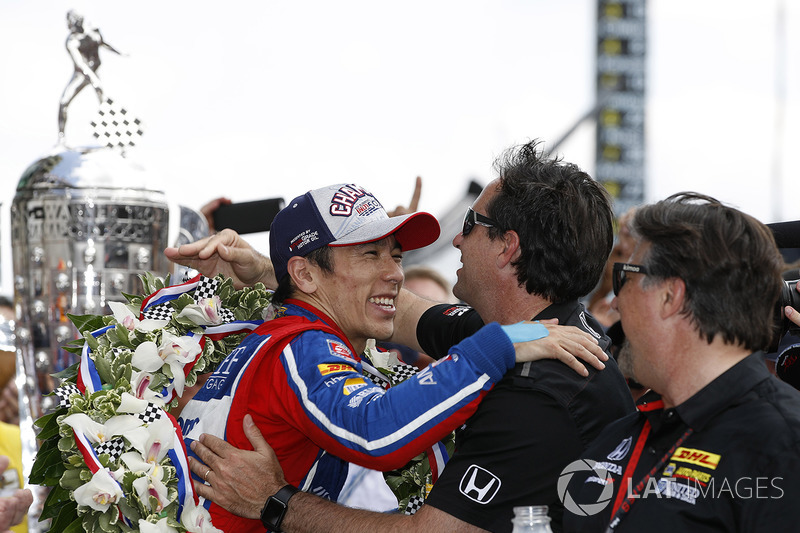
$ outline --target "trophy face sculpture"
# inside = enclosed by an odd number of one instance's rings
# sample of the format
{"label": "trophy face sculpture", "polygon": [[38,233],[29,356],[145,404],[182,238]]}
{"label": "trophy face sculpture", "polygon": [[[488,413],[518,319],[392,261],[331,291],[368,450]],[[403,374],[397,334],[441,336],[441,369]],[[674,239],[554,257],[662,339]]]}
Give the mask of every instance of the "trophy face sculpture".
{"label": "trophy face sculpture", "polygon": [[[162,252],[168,245],[197,239],[208,235],[208,226],[203,216],[193,210],[176,205],[171,209],[164,192],[146,188],[146,172],[126,152],[142,134],[139,121],[103,93],[96,72],[99,62],[98,50],[102,47],[119,53],[103,41],[98,30],[85,27],[83,18],[71,11],[68,15],[70,31],[66,46],[75,65],[75,71],[62,96],[58,116],[58,143],[49,153],[31,164],[20,178],[11,208],[12,259],[14,272],[16,370],[20,399],[20,424],[25,475],[27,480],[38,446],[33,421],[58,404],[58,398],[49,395],[60,383],[52,375],[76,363],[78,358],[62,348],[79,335],[66,315],[105,314],[110,301],[126,302],[123,293],[134,294],[141,292],[139,275],[147,271],[162,277],[173,269]],[[69,104],[81,90],[91,84],[100,101],[99,116],[83,123],[93,127],[98,146],[68,147],[64,136]],[[34,488],[34,502],[28,520],[30,531],[45,530],[47,525],[36,522],[45,498]],[[179,281],[183,272],[178,270],[173,276]]]}

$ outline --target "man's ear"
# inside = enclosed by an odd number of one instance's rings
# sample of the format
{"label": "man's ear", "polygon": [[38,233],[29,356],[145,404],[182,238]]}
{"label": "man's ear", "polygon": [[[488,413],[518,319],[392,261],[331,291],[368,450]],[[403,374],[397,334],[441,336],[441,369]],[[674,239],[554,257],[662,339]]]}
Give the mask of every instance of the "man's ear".
{"label": "man's ear", "polygon": [[497,266],[502,269],[511,262],[519,257],[521,253],[519,236],[515,230],[507,230],[500,239],[503,243],[503,248],[497,256]]}
{"label": "man's ear", "polygon": [[686,286],[684,280],[678,277],[673,277],[667,279],[662,282],[661,291],[661,318],[667,318],[683,311],[686,294]]}
{"label": "man's ear", "polygon": [[307,294],[312,294],[317,290],[316,277],[319,269],[304,257],[296,256],[290,258],[287,264],[287,271],[298,290]]}

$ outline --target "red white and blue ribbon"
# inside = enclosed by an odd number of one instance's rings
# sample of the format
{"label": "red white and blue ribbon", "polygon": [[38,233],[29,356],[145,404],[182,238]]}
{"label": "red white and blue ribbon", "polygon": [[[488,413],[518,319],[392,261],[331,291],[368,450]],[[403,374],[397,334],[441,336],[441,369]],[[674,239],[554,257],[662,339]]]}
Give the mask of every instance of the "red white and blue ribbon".
{"label": "red white and blue ribbon", "polygon": [[[82,351],[80,365],[77,380],[77,385],[79,389],[85,396],[87,392],[90,394],[102,389],[102,382],[97,371],[93,359],[89,356],[90,350],[88,342],[85,342]],[[90,335],[97,337],[103,334],[110,329],[112,329],[116,326],[110,325],[94,331]]]}
{"label": "red white and blue ribbon", "polygon": [[173,300],[178,298],[183,294],[196,288],[201,281],[202,275],[199,275],[186,282],[181,284],[165,287],[153,293],[143,300],[141,307],[141,312],[140,319],[144,318],[144,311],[150,308]]}
{"label": "red white and blue ribbon", "polygon": [[449,457],[445,445],[441,442],[436,442],[427,452],[427,454],[431,469],[431,482],[435,483],[442,472]]}
{"label": "red white and blue ribbon", "polygon": [[[112,480],[120,487],[120,491],[124,494],[124,490],[122,486],[101,463],[95,451],[87,437],[82,433],[73,429],[73,433],[77,447],[83,458],[85,463],[92,473],[95,474],[101,470],[105,471],[107,476]],[[118,507],[119,517],[130,528],[132,523],[122,513]]]}
{"label": "red white and blue ribbon", "polygon": [[184,509],[188,508],[195,507],[199,504],[199,499],[193,488],[190,469],[188,463],[188,457],[181,430],[174,417],[168,413],[166,413],[174,428],[174,437],[171,449],[166,453],[176,469],[178,496],[178,502],[179,506],[177,516],[179,520]]}

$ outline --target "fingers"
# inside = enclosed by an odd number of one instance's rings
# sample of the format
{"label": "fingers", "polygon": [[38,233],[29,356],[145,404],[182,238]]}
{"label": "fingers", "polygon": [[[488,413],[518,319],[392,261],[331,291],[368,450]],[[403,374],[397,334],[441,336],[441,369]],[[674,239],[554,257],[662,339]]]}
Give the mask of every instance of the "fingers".
{"label": "fingers", "polygon": [[15,493],[14,498],[16,501],[16,507],[13,522],[15,524],[21,523],[33,501],[32,493],[28,488],[23,490],[19,490]]}
{"label": "fingers", "polygon": [[550,319],[543,319],[539,321],[541,323],[547,325],[557,325],[559,321],[558,318],[554,318]]}
{"label": "fingers", "polygon": [[412,213],[417,211],[421,195],[422,181],[421,177],[417,175],[415,182],[415,187],[410,204],[409,205],[408,212]]}
{"label": "fingers", "polygon": [[[192,442],[190,446],[192,450],[199,458],[204,463],[212,468],[212,470],[216,469],[217,464],[224,459],[224,452],[233,447],[223,440],[208,434],[202,434],[199,440]],[[206,470],[202,470],[196,473],[202,477]]]}
{"label": "fingers", "polygon": [[264,438],[263,435],[254,422],[251,415],[247,414],[244,418],[243,423],[243,428],[246,436],[253,447],[254,451],[267,455],[268,453],[274,456],[274,452],[267,442]]}
{"label": "fingers", "polygon": [[8,467],[10,463],[8,456],[0,455],[0,474],[2,474]]}
{"label": "fingers", "polygon": [[787,305],[784,310],[787,318],[796,325],[800,326],[800,312],[792,307]]}

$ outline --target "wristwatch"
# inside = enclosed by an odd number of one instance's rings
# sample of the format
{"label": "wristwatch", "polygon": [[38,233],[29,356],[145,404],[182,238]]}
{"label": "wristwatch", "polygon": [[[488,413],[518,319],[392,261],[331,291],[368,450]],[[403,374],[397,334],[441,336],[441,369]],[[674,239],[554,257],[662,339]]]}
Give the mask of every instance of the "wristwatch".
{"label": "wristwatch", "polygon": [[288,509],[288,503],[291,497],[301,490],[289,484],[283,487],[274,495],[268,499],[261,513],[261,523],[270,531],[277,532],[281,531],[280,527],[283,520]]}

